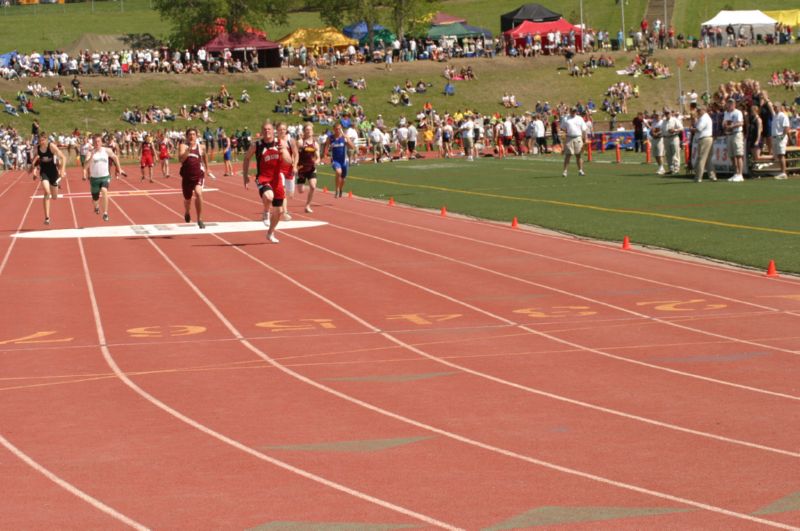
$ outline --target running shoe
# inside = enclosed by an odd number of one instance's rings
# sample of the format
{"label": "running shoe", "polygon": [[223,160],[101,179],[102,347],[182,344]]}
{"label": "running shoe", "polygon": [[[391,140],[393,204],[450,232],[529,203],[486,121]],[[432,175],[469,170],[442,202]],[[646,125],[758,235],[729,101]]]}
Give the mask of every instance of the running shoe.
{"label": "running shoe", "polygon": [[267,233],[266,236],[267,241],[271,242],[269,243],[277,244],[280,242],[279,241],[274,235],[274,234]]}
{"label": "running shoe", "polygon": [[269,211],[265,211],[262,216],[262,220],[265,226],[269,226],[270,224],[270,213]]}
{"label": "running shoe", "polygon": [[565,169],[562,173],[563,178],[564,177],[567,177],[568,175],[567,169],[566,171]]}
{"label": "running shoe", "polygon": [[737,174],[727,180],[730,182],[744,182],[744,179],[742,175]]}
{"label": "running shoe", "polygon": [[204,229],[205,227],[205,225],[203,221],[202,220],[198,220],[197,222],[198,226],[200,229]]}
{"label": "running shoe", "polygon": [[50,217],[46,217],[44,221],[45,226],[46,225],[50,225]]}
{"label": "running shoe", "polygon": [[102,217],[102,218],[104,222],[108,222],[109,221],[109,217],[108,213],[104,213]]}
{"label": "running shoe", "polygon": [[281,215],[281,220],[284,221],[288,221],[292,219],[292,216],[287,212],[286,212]]}
{"label": "running shoe", "polygon": [[94,208],[94,212],[95,214],[99,214],[100,212],[99,206],[95,206]]}
{"label": "running shoe", "polygon": [[307,205],[305,208],[305,212],[308,213],[313,213],[313,211],[310,206]]}
{"label": "running shoe", "polygon": [[585,174],[584,170],[579,170],[579,172],[578,172],[580,176],[585,176]]}
{"label": "running shoe", "polygon": [[778,180],[785,180],[788,178],[787,175],[788,174],[782,173],[780,174],[775,176],[775,179]]}
{"label": "running shoe", "polygon": [[191,218],[189,213],[185,213],[184,218],[185,222],[188,223],[191,221]]}

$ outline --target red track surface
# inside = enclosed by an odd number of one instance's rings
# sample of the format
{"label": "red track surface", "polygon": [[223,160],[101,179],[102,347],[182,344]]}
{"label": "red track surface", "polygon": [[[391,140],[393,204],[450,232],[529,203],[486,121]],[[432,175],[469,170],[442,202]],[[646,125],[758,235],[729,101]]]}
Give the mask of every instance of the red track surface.
{"label": "red track surface", "polygon": [[[0,453],[2,527],[301,528],[318,524],[509,529],[536,525],[618,529],[799,527],[800,519],[800,282],[791,278],[768,279],[757,273],[480,222],[318,192],[314,217],[330,225],[280,233],[281,245],[267,245],[261,232],[155,238],[12,239],[17,230],[41,230],[41,207],[28,178],[9,172],[0,179],[0,288],[6,317],[0,322]],[[180,223],[182,201],[179,194],[114,198],[111,224]],[[220,191],[206,196],[206,221],[258,220],[258,196],[233,179],[213,182]],[[86,198],[55,201],[51,229],[103,225]],[[87,189],[73,169],[65,192]],[[111,189],[140,189],[138,182],[116,180]],[[176,182],[158,182],[140,187],[159,191]]]}

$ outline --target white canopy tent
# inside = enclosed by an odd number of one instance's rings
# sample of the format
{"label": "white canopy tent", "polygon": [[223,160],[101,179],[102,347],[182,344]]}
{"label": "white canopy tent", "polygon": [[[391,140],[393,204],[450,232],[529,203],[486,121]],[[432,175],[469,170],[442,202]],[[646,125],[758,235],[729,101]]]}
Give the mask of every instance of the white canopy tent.
{"label": "white canopy tent", "polygon": [[729,25],[733,26],[737,36],[738,36],[742,27],[745,29],[745,33],[749,35],[751,26],[755,35],[764,35],[774,33],[776,20],[757,10],[745,10],[729,11],[723,10],[710,20],[703,23],[703,26],[720,27],[725,28]]}

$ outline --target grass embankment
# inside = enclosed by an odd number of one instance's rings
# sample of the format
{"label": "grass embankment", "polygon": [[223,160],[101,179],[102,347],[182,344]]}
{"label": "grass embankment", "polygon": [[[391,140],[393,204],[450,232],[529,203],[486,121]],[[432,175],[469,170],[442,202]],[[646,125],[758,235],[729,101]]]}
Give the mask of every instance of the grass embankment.
{"label": "grass embankment", "polygon": [[[357,195],[386,199],[434,209],[446,206],[448,211],[509,223],[516,216],[520,222],[589,237],[620,242],[626,234],[636,243],[680,251],[765,269],[770,259],[776,260],[781,271],[800,273],[800,217],[796,214],[800,199],[800,180],[778,181],[764,179],[737,184],[725,182],[695,184],[689,177],[660,177],[655,175],[655,167],[642,165],[643,157],[626,153],[623,160],[638,163],[621,165],[597,162],[587,165],[587,176],[579,177],[573,162],[566,179],[561,176],[561,158],[548,156],[537,160],[510,158],[502,160],[484,159],[471,163],[460,159],[388,163],[379,165],[362,165],[351,168],[348,186]],[[332,186],[330,170],[325,168],[321,186]],[[610,153],[597,158],[608,162]]]}
{"label": "grass embankment", "polygon": [[[506,112],[499,102],[504,91],[515,94],[522,106],[516,112],[531,110],[538,100],[554,103],[584,101],[591,97],[599,105],[607,88],[613,83],[624,81],[639,84],[641,97],[630,102],[628,118],[638,110],[675,106],[678,94],[678,76],[657,80],[616,75],[614,67],[598,69],[590,78],[572,78],[565,73],[563,59],[555,57],[541,57],[534,59],[515,59],[505,58],[454,61],[456,67],[471,64],[479,77],[476,81],[456,82],[456,96],[442,96],[444,64],[427,61],[395,65],[393,72],[386,72],[381,65],[360,65],[320,71],[321,76],[328,81],[334,74],[341,82],[340,92],[346,96],[355,93],[370,118],[380,113],[389,121],[416,114],[426,100],[442,111],[472,109],[485,113]],[[297,72],[289,69],[266,69],[256,74],[238,75],[139,75],[122,78],[81,77],[84,88],[95,93],[102,87],[111,94],[113,102],[102,105],[96,102],[73,102],[59,103],[45,99],[35,100],[41,124],[49,131],[70,131],[76,127],[93,131],[123,128],[127,125],[119,119],[125,107],[145,107],[152,104],[166,105],[177,112],[180,105],[200,102],[208,94],[216,93],[220,84],[225,83],[232,94],[238,96],[243,88],[247,88],[254,102],[237,110],[218,112],[213,115],[214,122],[231,130],[247,126],[254,129],[267,117],[298,121],[299,117],[272,114],[273,106],[285,95],[268,93],[263,87],[267,80]],[[754,68],[748,72],[737,73],[723,72],[718,66],[722,57],[734,52],[729,49],[713,49],[706,51],[711,90],[720,83],[733,79],[755,78],[766,84],[772,71],[786,67],[800,68],[800,58],[794,46],[737,49],[753,62]],[[412,95],[412,107],[393,106],[387,102],[393,86],[404,83],[407,78],[415,83],[420,79],[433,84],[426,95]],[[702,92],[706,85],[703,65],[699,64],[692,73],[682,69],[681,79],[683,88]],[[675,50],[656,54],[656,58],[666,63],[677,73],[676,59],[699,59],[701,52],[690,50]],[[17,91],[25,88],[26,80],[0,82],[0,96],[13,100]],[[28,131],[33,117],[2,115],[2,121]],[[368,90],[354,91],[343,85],[346,78],[366,77]],[[620,69],[633,59],[633,53],[617,52],[613,55]],[[793,98],[795,94],[774,88],[772,98]],[[603,123],[609,118],[598,112],[594,119]],[[47,85],[55,85],[56,79],[46,78],[41,81]],[[189,122],[179,121],[174,124],[180,128],[188,127]],[[608,124],[598,123],[596,131]]]}

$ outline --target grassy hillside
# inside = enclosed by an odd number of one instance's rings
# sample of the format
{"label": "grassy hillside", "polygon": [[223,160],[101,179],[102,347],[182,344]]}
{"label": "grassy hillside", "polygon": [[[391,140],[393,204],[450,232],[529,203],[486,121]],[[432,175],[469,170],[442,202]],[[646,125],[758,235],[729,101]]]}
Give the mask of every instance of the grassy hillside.
{"label": "grassy hillside", "polygon": [[[506,111],[500,104],[500,97],[507,91],[515,94],[522,105],[520,112],[531,109],[538,100],[574,102],[592,97],[598,104],[610,85],[621,80],[638,83],[642,96],[629,105],[630,112],[676,104],[678,92],[678,77],[662,80],[618,76],[613,69],[598,69],[591,78],[573,78],[565,74],[563,58],[540,57],[535,59],[458,60],[455,66],[472,65],[479,78],[475,81],[456,83],[456,96],[445,98],[441,93],[444,83],[442,72],[444,65],[427,61],[395,65],[393,72],[386,72],[381,66],[363,65],[322,71],[321,76],[326,79],[335,74],[341,82],[350,77],[366,77],[369,89],[355,93],[370,117],[380,113],[389,119],[413,115],[427,99],[437,108],[451,111],[469,108],[489,113]],[[263,87],[267,80],[295,72],[287,69],[268,69],[255,74],[221,76],[209,74],[198,76],[148,75],[130,76],[122,79],[94,77],[81,79],[85,88],[94,92],[103,87],[114,98],[110,104],[79,102],[58,103],[44,99],[35,100],[36,108],[41,111],[40,121],[47,130],[67,131],[76,127],[90,130],[122,128],[121,113],[125,107],[145,107],[152,104],[167,105],[176,111],[180,105],[200,102],[208,94],[215,93],[221,83],[225,83],[235,96],[247,87],[254,103],[242,109],[215,113],[215,120],[226,127],[254,126],[267,117],[286,117],[271,113],[275,103],[282,95],[269,93]],[[709,83],[712,88],[725,81],[751,77],[767,83],[771,71],[789,66],[800,67],[800,60],[792,47],[750,48],[746,54],[755,67],[750,72],[735,74],[723,72],[718,68],[721,58],[731,50],[708,50]],[[407,78],[416,83],[419,79],[434,84],[427,95],[412,95],[412,107],[396,107],[387,103],[392,87],[404,83]],[[699,65],[693,72],[682,70],[681,79],[684,89],[705,90],[704,68]],[[698,52],[677,50],[657,54],[658,58],[675,69],[678,57],[699,57]],[[23,81],[0,82],[0,96],[9,100],[26,85]],[[31,116],[14,118],[4,114],[0,120],[28,130]],[[627,65],[634,56],[629,53],[614,53],[619,66]],[[788,97],[782,89],[772,91],[774,97]],[[354,92],[342,85],[341,91],[346,97]],[[189,123],[178,121],[178,127],[186,127]],[[607,120],[606,116],[598,115],[597,120]],[[299,117],[289,116],[290,120],[299,121]],[[45,84],[56,85],[52,79]]]}

